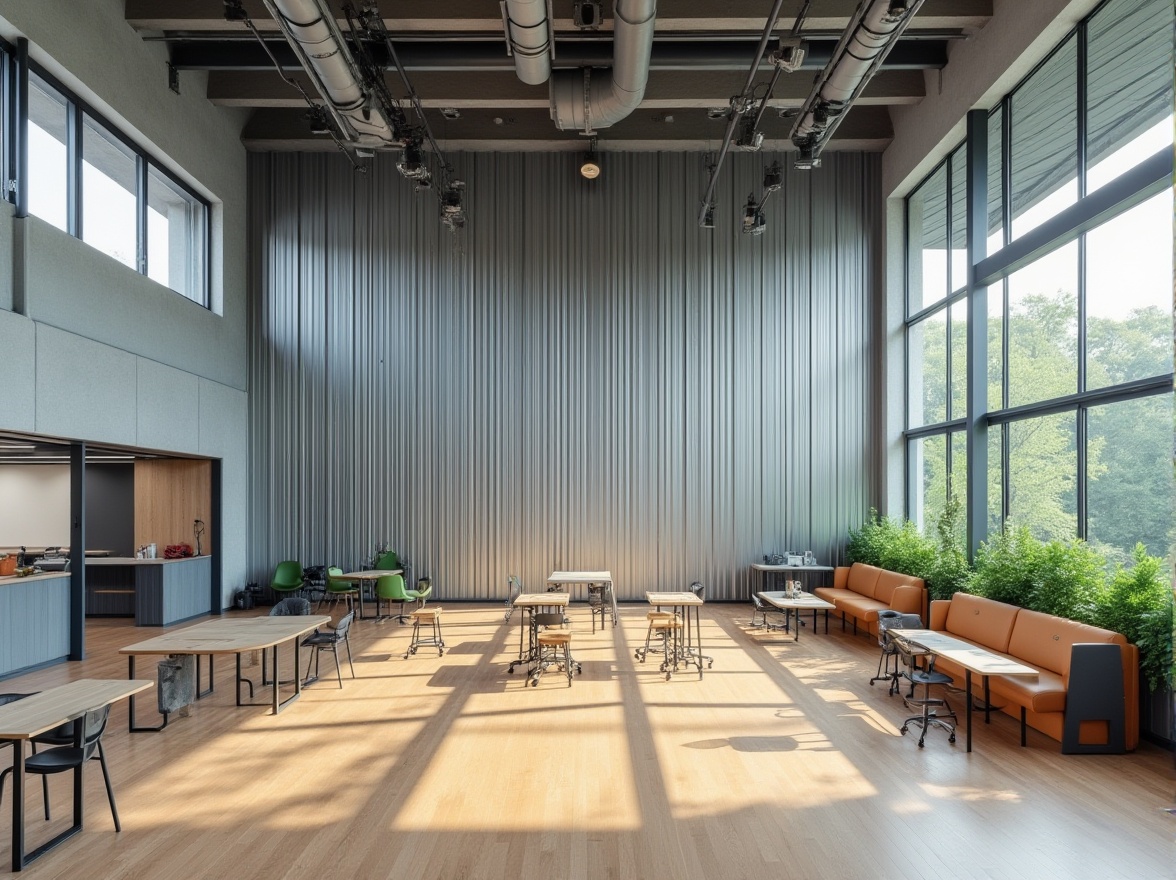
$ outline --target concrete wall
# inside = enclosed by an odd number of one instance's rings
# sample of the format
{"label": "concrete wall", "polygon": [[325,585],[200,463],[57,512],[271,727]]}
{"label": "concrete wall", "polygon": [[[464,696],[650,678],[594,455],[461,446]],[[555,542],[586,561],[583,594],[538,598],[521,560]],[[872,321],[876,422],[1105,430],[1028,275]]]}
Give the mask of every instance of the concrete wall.
{"label": "concrete wall", "polygon": [[247,384],[246,154],[239,140],[243,114],[208,104],[201,75],[184,73],[179,96],[167,89],[166,47],[144,41],[124,22],[121,0],[6,0],[0,8],[0,37],[28,37],[31,57],[212,203],[212,310],[206,310],[36,218],[15,219],[11,206],[0,202],[0,349],[6,353],[0,390],[0,429],[221,458],[224,466],[224,541],[220,550],[226,606],[234,589],[244,584],[246,536]]}

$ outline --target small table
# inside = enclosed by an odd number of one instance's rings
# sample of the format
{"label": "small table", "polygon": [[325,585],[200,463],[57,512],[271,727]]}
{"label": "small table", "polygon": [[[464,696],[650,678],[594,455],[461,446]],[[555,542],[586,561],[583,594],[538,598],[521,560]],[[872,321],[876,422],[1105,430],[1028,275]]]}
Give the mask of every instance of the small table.
{"label": "small table", "polygon": [[19,872],[28,864],[83,829],[82,764],[74,769],[74,814],[72,826],[29,853],[25,853],[24,814],[24,743],[61,725],[83,717],[86,712],[104,707],[153,686],[151,680],[132,680],[128,681],[82,679],[35,694],[0,707],[0,740],[9,742],[13,746],[12,837],[12,871]]}
{"label": "small table", "polygon": [[972,751],[972,725],[973,703],[971,686],[973,671],[983,676],[985,708],[985,723],[989,723],[991,707],[989,684],[989,676],[993,674],[1038,676],[1038,670],[939,631],[910,629],[889,629],[890,637],[907,643],[934,655],[946,657],[965,669],[965,690],[967,701],[966,737],[967,753]]}
{"label": "small table", "polygon": [[[542,593],[522,593],[515,597],[512,607],[520,607],[524,612],[521,622],[519,656],[508,665],[508,673],[512,674],[516,666],[533,662],[537,655],[537,646],[535,640],[535,629],[532,622],[535,611],[541,608],[564,609],[569,605],[569,595],[564,592],[555,591]],[[523,644],[523,634],[525,630],[528,634],[528,643],[525,650]]]}
{"label": "small table", "polygon": [[[118,653],[128,656],[128,678],[135,679],[135,655],[209,655],[209,688],[201,693],[197,686],[197,699],[213,691],[213,656],[229,654],[236,654],[236,706],[254,705],[241,702],[241,683],[246,683],[253,699],[253,682],[241,676],[241,654],[249,651],[273,649],[272,709],[275,716],[283,708],[300,697],[302,681],[298,674],[298,637],[330,622],[331,617],[324,615],[214,619],[124,647]],[[278,648],[285,641],[294,641],[295,693],[282,702],[279,695]],[[133,732],[156,731],[166,726],[167,719],[158,727],[136,727],[134,696],[129,703],[129,729]]]}
{"label": "small table", "polygon": [[[672,671],[676,671],[679,664],[696,664],[701,679],[703,675],[703,660],[707,660],[707,668],[713,667],[713,658],[702,653],[700,610],[705,601],[693,592],[683,591],[681,592],[647,592],[646,597],[649,604],[659,609],[664,606],[672,606],[676,613],[682,613],[684,628],[684,641],[680,644],[676,644],[672,656],[665,658],[667,677]],[[693,631],[690,623],[693,617]]]}
{"label": "small table", "polygon": [[833,566],[813,565],[801,565],[797,566],[783,565],[769,565],[761,563],[753,563],[750,568],[752,572],[759,572],[761,590],[767,587],[769,576],[780,573],[803,572],[809,573],[814,572],[831,572],[835,570]]}
{"label": "small table", "polygon": [[813,610],[813,630],[815,634],[817,627],[817,612],[823,610],[825,622],[825,633],[828,634],[828,611],[835,608],[834,604],[807,593],[797,598],[790,598],[780,593],[774,592],[761,592],[757,595],[764,601],[785,612],[786,618],[795,612],[796,622],[794,629],[794,641],[798,641],[801,624],[799,616],[801,611]]}
{"label": "small table", "polygon": [[365,616],[363,611],[364,605],[364,590],[380,578],[386,576],[403,574],[403,569],[395,569],[387,570],[373,569],[334,575],[330,575],[329,579],[340,581],[348,581],[358,584],[359,604],[358,619],[370,619]]}
{"label": "small table", "polygon": [[603,585],[607,584],[611,600],[614,628],[618,625],[619,615],[615,591],[610,571],[553,571],[547,580],[548,585],[566,585],[583,584],[588,586]]}

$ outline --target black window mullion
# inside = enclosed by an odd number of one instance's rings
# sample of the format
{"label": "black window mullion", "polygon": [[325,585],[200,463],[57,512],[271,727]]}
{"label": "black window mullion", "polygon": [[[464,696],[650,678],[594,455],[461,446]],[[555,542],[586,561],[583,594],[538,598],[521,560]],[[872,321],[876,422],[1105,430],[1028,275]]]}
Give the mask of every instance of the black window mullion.
{"label": "black window mullion", "polygon": [[1079,200],[1085,197],[1087,193],[1086,183],[1087,129],[1088,125],[1087,114],[1088,29],[1087,20],[1083,20],[1077,27],[1076,61],[1077,65],[1076,88],[1077,115],[1076,124],[1077,186]]}
{"label": "black window mullion", "polygon": [[1076,424],[1075,428],[1077,469],[1076,494],[1076,509],[1077,537],[1083,540],[1087,540],[1087,440],[1088,436],[1087,423],[1088,408],[1080,405],[1076,412]]}
{"label": "black window mullion", "polygon": [[28,40],[22,37],[17,40],[17,51],[14,59],[15,71],[13,115],[17,125],[14,135],[12,173],[16,183],[15,197],[16,217],[23,218],[28,216],[29,193],[28,176],[28,149],[29,115],[28,78],[29,74],[28,57]]}
{"label": "black window mullion", "polygon": [[140,274],[146,275],[148,271],[148,234],[147,219],[148,163],[142,154],[136,153],[137,200],[136,222],[137,258],[137,268]]}
{"label": "black window mullion", "polygon": [[82,214],[83,210],[82,171],[84,156],[82,118],[82,110],[76,102],[70,100],[67,106],[67,225],[70,234],[80,239],[83,237]]}

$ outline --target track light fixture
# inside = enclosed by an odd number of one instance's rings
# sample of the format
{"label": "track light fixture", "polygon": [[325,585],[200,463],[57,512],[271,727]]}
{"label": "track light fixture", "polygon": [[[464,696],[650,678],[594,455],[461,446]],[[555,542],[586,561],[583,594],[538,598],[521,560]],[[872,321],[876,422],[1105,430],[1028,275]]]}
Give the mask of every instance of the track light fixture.
{"label": "track light fixture", "polygon": [[431,176],[424,161],[422,152],[418,143],[408,143],[404,148],[402,157],[396,164],[397,170],[407,179],[417,181],[419,186],[423,181],[426,186]]}
{"label": "track light fixture", "polygon": [[710,203],[706,207],[703,215],[703,219],[701,224],[702,228],[706,228],[710,229],[714,228],[714,215],[715,207],[714,203]]}
{"label": "track light fixture", "polygon": [[783,184],[783,170],[780,162],[776,161],[765,170],[763,181],[763,187],[765,191],[765,201],[767,195],[780,189]]}
{"label": "track light fixture", "polygon": [[464,227],[466,219],[463,203],[463,193],[465,186],[464,181],[454,179],[442,195],[441,204],[441,222],[451,231],[456,231]]}
{"label": "track light fixture", "polygon": [[749,197],[743,212],[742,233],[752,235],[761,235],[766,227],[766,219],[762,209],[762,205],[756,202],[753,192]]}

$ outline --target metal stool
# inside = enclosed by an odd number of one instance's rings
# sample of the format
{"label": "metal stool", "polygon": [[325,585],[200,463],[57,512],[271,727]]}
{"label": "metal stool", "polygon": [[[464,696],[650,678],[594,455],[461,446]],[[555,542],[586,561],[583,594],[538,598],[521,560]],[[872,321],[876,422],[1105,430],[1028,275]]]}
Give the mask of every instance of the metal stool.
{"label": "metal stool", "polygon": [[[442,638],[441,621],[442,607],[437,606],[430,608],[423,608],[415,610],[410,615],[413,621],[413,626],[411,640],[403,659],[408,659],[410,654],[415,654],[418,648],[428,646],[438,648],[439,656],[443,656],[444,650],[444,642]],[[421,637],[421,623],[431,624],[431,634]]]}
{"label": "metal stool", "polygon": [[556,613],[534,614],[537,631],[535,635],[536,651],[536,661],[530,672],[530,682],[533,687],[537,687],[539,678],[550,665],[562,665],[568,678],[568,687],[572,684],[573,674],[582,672],[581,665],[572,658],[570,647],[572,634],[570,630],[551,628],[563,625],[563,614]]}
{"label": "metal stool", "polygon": [[663,653],[663,648],[651,645],[655,622],[668,620],[674,617],[674,613],[652,610],[647,613],[648,628],[644,646],[635,650],[635,658],[641,662],[644,662],[648,653]]}
{"label": "metal stool", "polygon": [[[679,658],[678,643],[679,635],[682,628],[682,619],[675,613],[652,611],[647,614],[649,625],[647,632],[646,646],[636,650],[637,658],[643,663],[648,652],[661,653],[664,657],[658,670],[665,673],[667,681],[671,678],[672,672],[677,671]],[[660,647],[650,646],[650,640],[655,637],[660,638],[661,643]]]}

